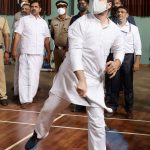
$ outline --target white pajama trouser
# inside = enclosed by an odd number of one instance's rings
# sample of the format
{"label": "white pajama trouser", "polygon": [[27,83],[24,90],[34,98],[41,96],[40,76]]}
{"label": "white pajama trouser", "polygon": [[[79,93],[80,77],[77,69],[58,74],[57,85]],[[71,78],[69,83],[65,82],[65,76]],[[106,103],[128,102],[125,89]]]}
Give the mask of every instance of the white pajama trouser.
{"label": "white pajama trouser", "polygon": [[19,75],[19,55],[16,59],[15,64],[14,77],[14,95],[19,95],[19,87],[18,83],[19,77],[18,79]]}
{"label": "white pajama trouser", "polygon": [[36,95],[39,83],[40,72],[43,62],[43,55],[27,54],[21,54],[19,58],[19,96],[21,104],[26,103],[32,103],[34,96]]}
{"label": "white pajama trouser", "polygon": [[[88,150],[106,150],[106,144],[105,129],[104,112],[103,108],[99,107],[89,107],[87,108],[88,120]],[[51,93],[50,93],[49,97],[46,101],[41,111],[36,124],[35,129],[38,138],[41,139],[46,137],[49,133],[50,126],[52,125],[53,121],[57,115],[59,113],[64,110],[64,109],[70,105],[70,102],[67,101],[62,99]]]}

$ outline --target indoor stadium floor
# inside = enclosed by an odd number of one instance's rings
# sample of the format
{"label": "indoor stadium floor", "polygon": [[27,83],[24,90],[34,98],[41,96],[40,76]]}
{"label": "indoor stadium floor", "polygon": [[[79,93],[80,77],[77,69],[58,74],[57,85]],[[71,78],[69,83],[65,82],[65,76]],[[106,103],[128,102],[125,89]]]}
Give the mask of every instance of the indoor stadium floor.
{"label": "indoor stadium floor", "polygon": [[[113,118],[106,118],[107,130],[106,134],[107,150],[150,150],[150,67],[143,67],[140,72],[135,73],[134,78],[134,91],[135,96],[134,113],[134,119],[125,119],[125,113],[123,109],[122,110],[123,105],[122,94],[121,97],[119,110],[117,116]],[[52,79],[55,73],[53,72],[41,72],[40,89],[32,104],[26,109],[21,109],[17,102],[12,100],[13,94],[12,88],[13,86],[13,75],[14,65],[7,65],[6,68],[7,86],[9,98],[10,102],[8,106],[0,106],[0,150],[24,150],[24,146],[27,140],[32,134],[35,123],[40,110],[45,100],[48,96],[49,89],[52,83]],[[68,108],[58,115],[54,122],[49,135],[45,140],[41,141],[37,149],[38,150],[87,150],[87,116],[85,112],[79,113],[70,112],[70,108]]]}

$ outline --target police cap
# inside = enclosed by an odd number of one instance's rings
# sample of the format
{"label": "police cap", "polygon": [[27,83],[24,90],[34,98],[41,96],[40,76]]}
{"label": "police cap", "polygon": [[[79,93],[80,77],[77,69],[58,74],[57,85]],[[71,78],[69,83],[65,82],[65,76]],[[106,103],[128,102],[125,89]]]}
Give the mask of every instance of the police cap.
{"label": "police cap", "polygon": [[65,0],[58,0],[56,3],[56,7],[60,5],[66,5],[67,8],[68,4]]}

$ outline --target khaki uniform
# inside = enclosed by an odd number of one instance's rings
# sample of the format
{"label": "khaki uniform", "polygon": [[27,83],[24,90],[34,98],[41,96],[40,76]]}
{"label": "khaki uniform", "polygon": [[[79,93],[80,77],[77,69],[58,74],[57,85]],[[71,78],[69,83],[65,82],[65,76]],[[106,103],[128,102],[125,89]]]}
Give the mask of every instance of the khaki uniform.
{"label": "khaki uniform", "polygon": [[56,18],[52,19],[51,26],[51,30],[52,38],[54,35],[54,42],[55,46],[54,53],[54,58],[56,71],[58,71],[59,68],[65,57],[65,53],[67,50],[67,46],[68,32],[68,28],[70,24],[71,17],[67,15],[65,19],[61,21],[59,17],[54,17]]}
{"label": "khaki uniform", "polygon": [[4,40],[3,42],[4,38],[3,40],[3,34],[8,33],[10,33],[8,23],[6,19],[7,18],[5,18],[1,16],[0,17],[0,98],[1,100],[6,99],[7,99],[6,90],[6,82],[5,75],[4,60],[4,55],[3,46]]}

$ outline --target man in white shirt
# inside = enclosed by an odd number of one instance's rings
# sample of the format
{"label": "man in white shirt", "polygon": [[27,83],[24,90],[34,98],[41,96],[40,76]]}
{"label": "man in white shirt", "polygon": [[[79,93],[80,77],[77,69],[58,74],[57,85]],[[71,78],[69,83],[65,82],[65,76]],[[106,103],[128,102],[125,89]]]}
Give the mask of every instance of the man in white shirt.
{"label": "man in white shirt", "polygon": [[[17,53],[18,55],[15,61],[15,65],[14,76],[14,95],[13,99],[18,102],[19,98],[19,89],[18,82],[19,68],[19,58],[20,48],[18,44]],[[19,18],[18,19],[14,24],[13,30],[14,32],[19,22],[20,18],[26,16],[26,15],[30,15],[30,3],[26,2],[22,2],[21,5],[21,17]],[[14,38],[15,32],[12,37],[12,43],[11,47],[13,47]]]}
{"label": "man in white shirt", "polygon": [[112,114],[109,114],[108,112],[107,116],[112,116],[116,114],[118,105],[119,93],[119,87],[121,82],[123,83],[125,103],[125,110],[127,114],[126,115],[127,119],[132,119],[133,117],[133,72],[138,71],[140,66],[140,58],[142,53],[141,48],[141,41],[139,32],[138,27],[128,22],[127,18],[129,16],[127,8],[123,6],[119,6],[117,12],[118,23],[118,27],[119,27],[124,39],[125,53],[125,57],[121,67],[118,71],[114,78],[111,79],[111,86],[110,84],[111,90],[110,99],[111,100],[107,101],[107,105],[111,107],[114,111]]}
{"label": "man in white shirt", "polygon": [[20,20],[14,32],[15,32],[14,42],[12,51],[12,55],[15,60],[17,56],[16,48],[17,49],[18,42],[20,42],[19,70],[19,97],[21,104],[21,108],[25,108],[28,104],[32,103],[33,99],[36,94],[39,82],[40,69],[41,69],[43,61],[44,50],[44,46],[46,49],[48,54],[47,57],[47,61],[50,62],[50,40],[49,42],[50,35],[49,31],[48,26],[45,20],[42,19],[39,14],[41,11],[41,5],[39,1],[35,0],[30,3],[31,8],[31,14],[20,19]]}
{"label": "man in white shirt", "polygon": [[[19,12],[15,13],[13,23],[13,29],[14,27],[16,22],[19,21],[19,20],[22,16],[22,11],[20,10]],[[20,5],[21,10],[22,9],[22,5],[25,1],[25,3],[29,3],[29,0],[21,0],[19,5]]]}
{"label": "man in white shirt", "polygon": [[[111,109],[106,107],[104,100],[103,78],[105,73],[105,71],[113,77],[119,68],[124,57],[123,45],[123,41],[121,33],[116,25],[112,21],[108,19],[108,12],[112,5],[111,0],[94,0],[93,5],[93,14],[87,14],[81,17],[70,26],[69,29],[68,39],[69,43],[69,50],[66,55],[66,57],[59,70],[54,80],[54,83],[50,91],[49,97],[43,107],[39,116],[35,129],[33,136],[29,140],[25,146],[25,150],[30,150],[35,147],[39,141],[47,136],[49,132],[50,125],[52,125],[53,120],[59,112],[63,111],[67,107],[71,104],[70,103],[87,106],[88,122],[88,139],[89,137],[88,148],[90,150],[106,150],[105,135],[104,107],[107,111],[111,111]],[[106,59],[109,53],[110,48],[114,49],[115,60],[111,61],[106,64]]]}

